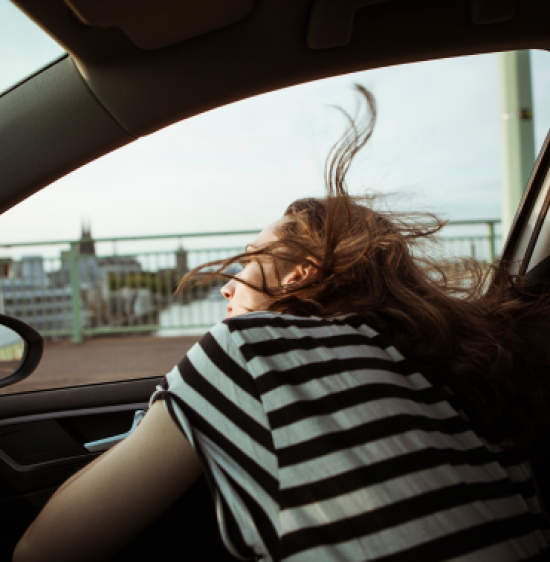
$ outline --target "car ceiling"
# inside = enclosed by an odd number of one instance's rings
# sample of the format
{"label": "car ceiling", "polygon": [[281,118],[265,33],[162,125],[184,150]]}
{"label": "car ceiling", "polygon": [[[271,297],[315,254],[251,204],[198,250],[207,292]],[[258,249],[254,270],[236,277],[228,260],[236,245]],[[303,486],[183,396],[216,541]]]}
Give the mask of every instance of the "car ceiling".
{"label": "car ceiling", "polygon": [[248,97],[311,80],[385,66],[439,58],[517,49],[550,49],[550,2],[544,0],[237,0],[17,0],[13,2],[54,38],[70,55],[0,96],[0,160],[3,170],[0,213],[70,171],[141,136],[191,116]]}

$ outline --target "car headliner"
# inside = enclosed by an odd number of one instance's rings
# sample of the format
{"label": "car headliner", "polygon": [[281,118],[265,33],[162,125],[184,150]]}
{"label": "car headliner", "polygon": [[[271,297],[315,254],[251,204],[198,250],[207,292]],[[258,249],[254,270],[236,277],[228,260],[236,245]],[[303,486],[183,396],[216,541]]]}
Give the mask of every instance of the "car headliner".
{"label": "car headliner", "polygon": [[[529,49],[550,50],[550,1],[540,0],[238,0],[236,11],[221,16],[216,12],[228,0],[155,0],[98,2],[99,18],[116,5],[119,20],[139,24],[146,40],[162,42],[163,33],[157,29],[149,33],[142,19],[157,15],[150,27],[168,25],[181,10],[182,30],[172,24],[172,32],[189,38],[161,48],[139,48],[134,37],[119,28],[84,24],[69,7],[71,0],[18,0],[14,2],[59,43],[69,54],[0,96],[0,161],[2,165],[2,188],[0,192],[0,213],[67,173],[108,152],[180,120],[241,99],[299,83],[345,73],[416,61],[506,50]],[[72,5],[91,6],[90,0],[72,0]]]}

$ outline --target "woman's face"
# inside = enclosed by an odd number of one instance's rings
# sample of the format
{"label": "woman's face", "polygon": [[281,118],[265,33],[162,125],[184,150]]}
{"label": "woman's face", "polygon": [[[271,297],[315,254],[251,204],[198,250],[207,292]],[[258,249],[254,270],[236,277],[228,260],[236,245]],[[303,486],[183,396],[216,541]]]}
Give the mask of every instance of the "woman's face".
{"label": "woman's face", "polygon": [[[232,278],[221,290],[222,294],[228,301],[226,319],[253,311],[266,310],[273,300],[263,293],[254,290]],[[242,271],[236,277],[245,281],[256,287],[262,287],[263,283],[262,268],[268,287],[278,287],[278,282],[271,259],[259,257],[246,262]],[[282,218],[271,224],[262,231],[251,244],[247,245],[247,250],[251,250],[278,240],[276,232],[281,223],[286,219]]]}

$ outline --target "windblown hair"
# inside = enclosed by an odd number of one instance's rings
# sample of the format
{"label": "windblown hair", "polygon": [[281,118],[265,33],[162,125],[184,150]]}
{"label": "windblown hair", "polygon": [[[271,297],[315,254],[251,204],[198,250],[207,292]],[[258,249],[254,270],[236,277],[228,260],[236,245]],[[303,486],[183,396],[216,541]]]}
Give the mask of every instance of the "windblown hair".
{"label": "windblown hair", "polygon": [[[297,200],[288,207],[277,233],[278,241],[239,255],[196,268],[183,278],[178,291],[195,275],[203,275],[207,282],[217,275],[233,277],[225,273],[227,266],[243,259],[272,259],[279,278],[296,265],[309,265],[316,273],[297,283],[269,288],[265,279],[262,287],[255,288],[271,297],[270,310],[301,316],[329,317],[337,314],[356,313],[390,342],[435,386],[445,393],[451,403],[468,416],[478,434],[490,442],[509,444],[526,454],[550,426],[550,354],[546,350],[546,341],[550,331],[550,293],[545,283],[534,284],[509,274],[503,262],[487,267],[472,260],[463,262],[460,267],[450,268],[431,256],[428,249],[445,223],[431,214],[401,214],[378,208],[375,196],[353,197],[347,193],[345,178],[354,157],[372,136],[376,115],[375,102],[371,92],[356,86],[366,103],[366,117],[361,122],[346,115],[350,124],[347,131],[331,150],[325,169],[327,197]],[[199,271],[206,266],[217,266],[216,270],[206,273]]]}

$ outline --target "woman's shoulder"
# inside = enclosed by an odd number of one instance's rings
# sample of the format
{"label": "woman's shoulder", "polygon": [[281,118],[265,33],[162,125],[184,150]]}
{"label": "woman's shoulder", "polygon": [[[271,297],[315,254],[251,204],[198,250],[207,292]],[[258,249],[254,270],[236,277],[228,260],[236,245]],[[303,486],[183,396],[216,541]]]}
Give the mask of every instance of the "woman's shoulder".
{"label": "woman's shoulder", "polygon": [[256,311],[239,316],[223,320],[214,330],[219,333],[223,332],[228,336],[238,336],[238,340],[262,340],[284,338],[289,337],[293,339],[306,337],[323,338],[355,334],[371,338],[380,337],[376,331],[371,328],[363,317],[355,314],[342,314],[329,317],[307,316],[298,316],[289,314],[267,311]]}
{"label": "woman's shoulder", "polygon": [[227,350],[234,350],[241,355],[245,356],[247,361],[254,357],[263,356],[273,357],[298,352],[304,360],[304,350],[311,361],[319,361],[319,353],[324,357],[377,357],[385,362],[404,364],[402,368],[407,371],[412,370],[417,371],[389,341],[370,326],[364,317],[353,313],[342,314],[329,317],[307,316],[299,316],[268,311],[257,311],[224,320],[215,327],[213,334]]}
{"label": "woman's shoulder", "polygon": [[300,316],[278,312],[266,311],[255,311],[246,314],[223,320],[220,324],[227,326],[231,331],[235,331],[267,326],[278,327],[284,327],[293,326],[305,328],[311,328],[327,326],[366,326],[366,320],[356,314],[352,313],[330,316],[332,317],[306,316]]}

